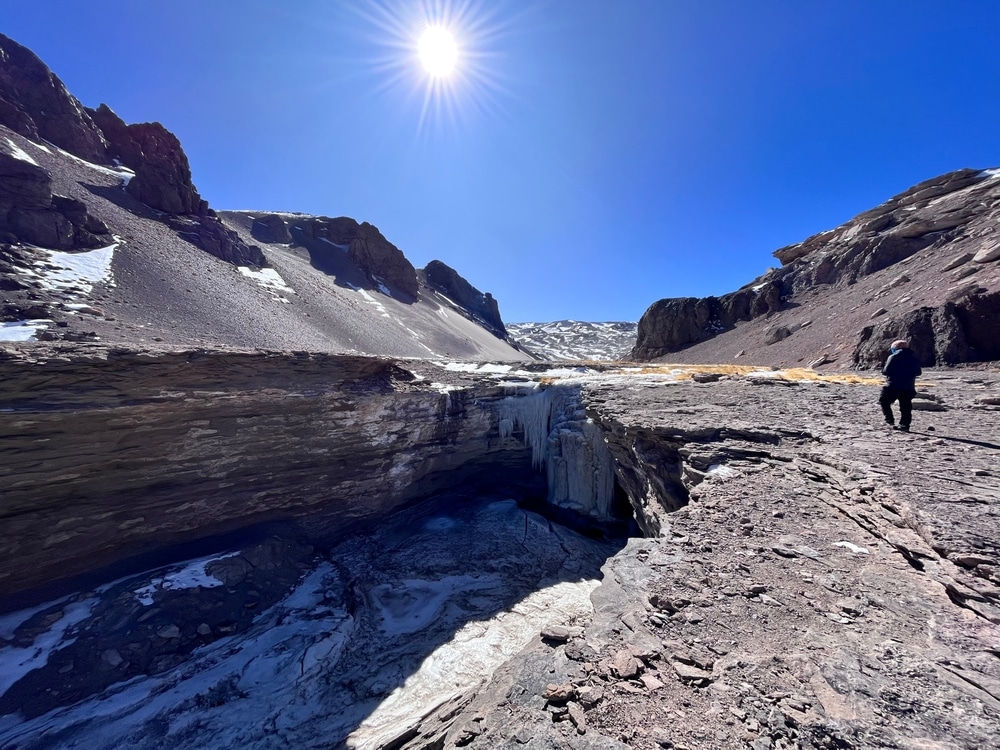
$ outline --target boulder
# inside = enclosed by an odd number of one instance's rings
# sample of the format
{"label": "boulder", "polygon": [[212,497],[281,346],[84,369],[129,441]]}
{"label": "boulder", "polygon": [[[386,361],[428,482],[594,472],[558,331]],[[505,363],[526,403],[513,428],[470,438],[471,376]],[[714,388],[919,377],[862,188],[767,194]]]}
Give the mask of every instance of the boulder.
{"label": "boulder", "polygon": [[974,256],[972,260],[977,263],[986,263],[1000,259],[1000,239],[992,239],[994,240],[984,242],[981,248]]}
{"label": "boulder", "polygon": [[649,307],[640,319],[637,332],[637,342],[632,352],[632,358],[641,360],[650,359],[678,350],[690,344],[707,339],[713,335],[710,323],[718,308],[718,300],[712,297],[702,299],[689,297],[660,300]]}
{"label": "boulder", "polygon": [[43,139],[88,161],[103,163],[107,161],[104,139],[100,130],[80,102],[67,91],[64,85],[33,52],[0,33],[0,123],[33,141]]}
{"label": "boulder", "polygon": [[958,314],[958,305],[948,303],[940,308],[924,307],[896,316],[882,319],[879,323],[865,327],[861,333],[859,342],[852,356],[854,366],[865,368],[881,367],[889,355],[889,348],[892,341],[902,338],[910,341],[910,348],[924,367],[970,361],[970,354],[965,329]]}

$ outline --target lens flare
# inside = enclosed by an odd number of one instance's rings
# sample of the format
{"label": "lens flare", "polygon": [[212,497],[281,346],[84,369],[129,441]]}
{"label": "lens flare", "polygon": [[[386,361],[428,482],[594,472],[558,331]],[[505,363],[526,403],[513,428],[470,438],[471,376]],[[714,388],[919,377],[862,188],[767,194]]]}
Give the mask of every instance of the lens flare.
{"label": "lens flare", "polygon": [[433,77],[447,77],[454,71],[459,57],[458,48],[453,35],[445,28],[437,26],[427,28],[421,37],[418,46],[418,53],[425,70]]}

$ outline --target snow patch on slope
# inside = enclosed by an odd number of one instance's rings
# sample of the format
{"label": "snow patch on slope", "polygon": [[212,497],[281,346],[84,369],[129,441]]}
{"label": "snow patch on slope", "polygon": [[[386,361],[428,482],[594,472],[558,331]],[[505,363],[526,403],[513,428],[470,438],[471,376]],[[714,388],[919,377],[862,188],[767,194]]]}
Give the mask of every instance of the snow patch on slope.
{"label": "snow patch on slope", "polygon": [[21,149],[9,136],[6,140],[11,150],[11,155],[16,159],[27,162],[33,165],[38,166],[37,162],[26,152]]}
{"label": "snow patch on slope", "polygon": [[106,283],[111,281],[111,265],[118,242],[108,246],[88,251],[71,253],[53,250],[39,249],[43,259],[35,264],[41,280],[41,286],[49,290],[73,292],[83,294],[89,294],[96,283]]}
{"label": "snow patch on slope", "polygon": [[257,282],[260,287],[272,294],[272,299],[280,302],[287,303],[290,301],[281,294],[295,294],[294,289],[287,285],[284,280],[276,270],[269,268],[263,268],[258,271],[246,266],[239,266],[238,269],[241,274]]}

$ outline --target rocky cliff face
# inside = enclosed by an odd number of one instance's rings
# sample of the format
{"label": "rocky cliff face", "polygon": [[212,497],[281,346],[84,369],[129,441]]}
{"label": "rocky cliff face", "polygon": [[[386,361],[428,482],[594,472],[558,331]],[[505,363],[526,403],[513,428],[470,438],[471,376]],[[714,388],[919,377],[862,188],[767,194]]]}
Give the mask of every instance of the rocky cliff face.
{"label": "rocky cliff face", "polygon": [[701,356],[703,361],[730,359],[740,353],[753,361],[770,364],[822,361],[872,368],[885,359],[888,343],[897,338],[910,338],[924,365],[996,360],[1000,351],[985,332],[1000,326],[1000,243],[995,231],[1000,212],[1000,171],[965,169],[928,180],[838,227],[774,252],[783,265],[732,294],[702,299],[665,299],[652,304],[640,321],[633,357],[646,360],[684,352],[680,360]]}
{"label": "rocky cliff face", "polygon": [[314,533],[338,533],[361,520],[379,517],[414,499],[466,481],[503,486],[532,472],[526,450],[516,441],[500,438],[495,404],[505,396],[497,386],[456,393],[415,377],[392,361],[351,356],[185,352],[157,354],[109,350],[2,356],[0,449],[7,457],[1,470],[5,535],[0,543],[0,592],[9,592],[93,568],[138,551],[275,520],[308,518]]}
{"label": "rocky cliff face", "polygon": [[53,194],[50,175],[27,154],[15,146],[0,143],[0,244],[24,243],[57,249],[83,249],[101,247],[110,243],[111,236],[107,226],[99,219],[91,215],[83,202],[66,196]]}
{"label": "rocky cliff face", "polygon": [[106,158],[104,135],[77,99],[70,94],[62,83],[34,53],[0,33],[0,124],[32,140],[44,139],[87,160],[104,163]]}
{"label": "rocky cliff face", "polygon": [[87,110],[106,138],[108,155],[133,170],[135,175],[126,186],[127,192],[146,205],[169,214],[205,214],[208,206],[200,197],[192,182],[192,177],[187,158],[178,139],[158,122],[127,125],[104,103],[96,110]]}

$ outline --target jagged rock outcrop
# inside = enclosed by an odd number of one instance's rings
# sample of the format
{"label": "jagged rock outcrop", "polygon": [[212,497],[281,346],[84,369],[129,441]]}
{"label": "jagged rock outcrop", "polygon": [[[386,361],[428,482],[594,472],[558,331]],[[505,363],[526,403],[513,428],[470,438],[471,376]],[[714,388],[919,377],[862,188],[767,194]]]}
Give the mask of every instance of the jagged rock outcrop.
{"label": "jagged rock outcrop", "polygon": [[293,241],[287,225],[283,218],[275,214],[267,214],[267,215],[255,217],[251,226],[251,232],[252,236],[262,242],[269,243],[287,244]]}
{"label": "jagged rock outcrop", "polygon": [[258,246],[248,244],[234,231],[227,228],[214,216],[201,216],[197,217],[171,217],[167,222],[177,231],[179,236],[190,241],[198,247],[214,256],[234,265],[248,265],[262,268],[268,265],[266,258]]}
{"label": "jagged rock outcrop", "polygon": [[[324,217],[308,217],[296,222],[296,226],[307,239],[321,239],[338,246],[346,247],[350,259],[368,276],[372,283],[376,284],[380,281],[414,299],[418,292],[418,282],[415,268],[398,248],[386,239],[376,227],[367,222],[360,223],[349,217],[328,218]],[[337,248],[330,248],[333,253]]]}
{"label": "jagged rock outcrop", "polygon": [[498,304],[491,294],[480,292],[452,268],[438,260],[432,260],[422,271],[428,285],[437,290],[470,313],[475,320],[500,338],[506,338],[507,332],[500,314]]}
{"label": "jagged rock outcrop", "polygon": [[153,208],[169,214],[205,214],[208,205],[201,198],[193,184],[189,163],[178,139],[158,122],[126,125],[105,103],[97,109],[88,111],[107,139],[109,155],[134,171],[136,175],[127,183],[126,192]]}
{"label": "jagged rock outcrop", "polygon": [[88,213],[86,205],[79,200],[53,194],[50,177],[46,171],[25,158],[19,158],[7,153],[0,144],[0,242],[14,243],[21,242],[53,249],[93,248],[109,244],[111,237],[106,225]]}
{"label": "jagged rock outcrop", "polygon": [[[1000,214],[1000,170],[960,170],[924,182],[835,228],[773,253],[784,264],[737,291],[717,298],[661,300],[650,307],[640,321],[634,358],[647,360],[678,352],[722,335],[745,340],[742,346],[701,347],[707,352],[737,350],[764,363],[781,358],[780,352],[802,352],[801,357],[810,359],[824,352],[807,350],[824,334],[855,367],[873,367],[886,358],[880,347],[894,338],[918,336],[924,364],[981,361],[995,357],[995,348],[984,341],[981,325],[996,328],[1000,320],[991,316],[993,295],[1000,291],[1000,273],[997,269],[1000,241],[995,233]],[[830,309],[826,323],[807,316],[806,306]],[[812,325],[811,336],[793,335],[807,325]],[[877,324],[859,323],[883,315]],[[789,340],[770,352],[764,348]],[[790,336],[775,335],[784,328]]]}
{"label": "jagged rock outcrop", "polygon": [[0,33],[0,123],[28,138],[35,140],[44,139],[82,158],[99,163],[106,162],[105,142],[101,132],[79,101],[68,92],[62,82],[34,53]]}

